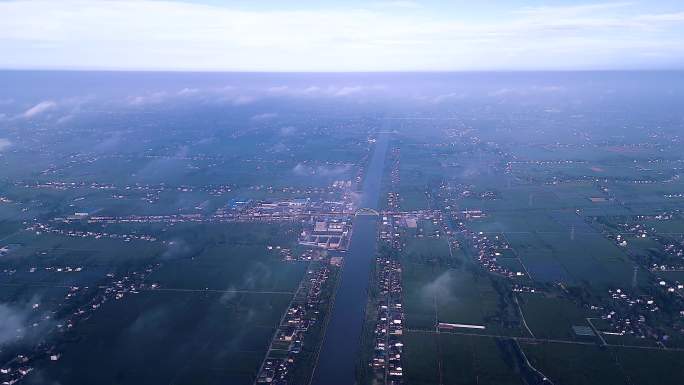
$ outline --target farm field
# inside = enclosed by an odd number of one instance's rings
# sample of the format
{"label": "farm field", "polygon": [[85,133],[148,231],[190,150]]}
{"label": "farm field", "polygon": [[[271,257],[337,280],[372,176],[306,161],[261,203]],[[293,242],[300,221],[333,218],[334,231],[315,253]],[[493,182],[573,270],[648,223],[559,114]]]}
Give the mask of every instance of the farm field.
{"label": "farm field", "polygon": [[[401,263],[405,334],[402,360],[406,384],[542,383],[544,376],[555,384],[605,384],[656,383],[655,376],[642,367],[669,367],[681,354],[682,341],[681,296],[683,279],[681,186],[676,165],[682,158],[664,143],[662,160],[653,161],[657,150],[644,148],[632,151],[607,145],[545,145],[520,147],[494,139],[487,143],[462,139],[463,131],[445,131],[450,139],[412,136],[410,132],[400,130],[395,141],[395,158],[400,178],[384,180],[386,192],[405,215],[394,214],[391,257]],[[677,373],[663,377],[663,383],[676,383]],[[643,366],[633,360],[640,355],[645,356]],[[485,136],[486,129],[473,129]]]}

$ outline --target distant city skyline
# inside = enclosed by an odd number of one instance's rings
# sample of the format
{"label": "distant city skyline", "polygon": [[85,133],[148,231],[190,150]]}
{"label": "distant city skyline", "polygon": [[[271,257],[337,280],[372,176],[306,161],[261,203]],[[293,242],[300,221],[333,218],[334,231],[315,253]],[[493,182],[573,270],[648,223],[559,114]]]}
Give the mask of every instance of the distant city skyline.
{"label": "distant city skyline", "polygon": [[147,0],[97,1],[75,0],[49,1],[40,0],[0,1],[0,69],[61,69],[314,72],[377,71],[588,70],[617,69],[684,69],[684,3],[677,1],[591,1],[579,3],[565,0],[547,1],[518,0],[489,2],[482,4],[459,0],[443,4],[437,1],[297,1],[167,1]]}

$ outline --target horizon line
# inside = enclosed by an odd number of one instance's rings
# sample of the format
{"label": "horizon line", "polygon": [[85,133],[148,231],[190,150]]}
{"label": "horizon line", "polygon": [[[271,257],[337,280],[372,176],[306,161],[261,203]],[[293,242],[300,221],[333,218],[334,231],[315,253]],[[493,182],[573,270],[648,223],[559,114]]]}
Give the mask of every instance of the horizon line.
{"label": "horizon line", "polygon": [[412,74],[480,73],[526,73],[539,72],[554,73],[584,72],[684,72],[684,66],[677,68],[589,68],[567,69],[467,69],[441,70],[351,70],[347,71],[339,70],[324,71],[320,70],[299,70],[295,71],[261,70],[183,69],[160,69],[143,68],[139,69],[123,68],[24,68],[0,67],[0,72],[83,72],[134,73],[200,73],[215,74],[222,73],[227,74],[231,73],[238,74],[393,74],[399,74],[403,73]]}

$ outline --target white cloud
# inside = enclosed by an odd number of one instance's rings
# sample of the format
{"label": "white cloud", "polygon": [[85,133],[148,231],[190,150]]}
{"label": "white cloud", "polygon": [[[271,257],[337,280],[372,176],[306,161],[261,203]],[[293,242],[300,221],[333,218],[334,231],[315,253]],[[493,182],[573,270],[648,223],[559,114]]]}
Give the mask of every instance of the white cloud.
{"label": "white cloud", "polygon": [[297,128],[293,126],[285,126],[280,129],[280,134],[283,136],[289,136],[294,134],[297,132]]}
{"label": "white cloud", "polygon": [[424,8],[420,3],[413,1],[403,0],[397,0],[395,1],[379,1],[369,3],[372,7],[385,8],[394,8],[409,9],[413,9]]}
{"label": "white cloud", "polygon": [[512,88],[503,88],[497,89],[488,93],[488,96],[497,97],[512,95],[515,96],[525,96],[542,94],[557,93],[566,91],[566,87],[555,85],[545,85],[541,86],[537,85],[531,85],[533,86],[528,86]]}
{"label": "white cloud", "polygon": [[59,124],[63,124],[72,121],[75,117],[75,115],[73,114],[67,114],[57,119],[56,123]]}
{"label": "white cloud", "polygon": [[603,11],[610,10],[622,9],[633,5],[633,2],[608,2],[606,3],[591,3],[557,6],[547,6],[525,7],[518,11],[518,13],[525,14],[529,16],[544,17],[561,17],[576,16],[590,14],[595,14]]}
{"label": "white cloud", "polygon": [[300,163],[298,163],[292,170],[295,175],[302,176],[306,176],[310,174],[309,168],[307,168],[304,164]]}
{"label": "white cloud", "polygon": [[302,92],[304,94],[314,94],[320,91],[320,87],[316,86],[310,86],[308,87],[303,89]]}
{"label": "white cloud", "polygon": [[140,106],[154,104],[158,104],[164,102],[170,95],[165,91],[156,91],[158,92],[153,92],[143,95],[139,95],[129,96],[127,99],[128,104],[132,106]]}
{"label": "white cloud", "polygon": [[670,22],[684,22],[684,12],[678,12],[674,13],[654,14],[647,14],[638,16],[636,20],[651,22],[655,21]]}
{"label": "white cloud", "polygon": [[325,71],[424,70],[548,68],[552,69],[652,65],[684,61],[684,10],[662,13],[646,12],[644,4],[623,2],[599,2],[581,5],[516,8],[503,7],[503,13],[492,17],[485,11],[473,18],[457,11],[441,12],[412,1],[376,1],[364,9],[339,7],[290,10],[243,8],[185,2],[143,0],[97,1],[75,0],[26,0],[22,1],[0,1],[0,51],[10,54],[0,56],[0,66],[14,68],[28,67],[232,70]]}
{"label": "white cloud", "polygon": [[17,309],[4,304],[0,304],[0,315],[3,321],[0,325],[0,347],[6,343],[23,337],[27,326],[28,312],[24,309]]}
{"label": "white cloud", "polygon": [[260,121],[269,120],[274,118],[278,116],[278,114],[276,113],[261,113],[263,114],[258,114],[251,117],[251,120],[254,121]]}
{"label": "white cloud", "polygon": [[458,100],[463,99],[467,96],[464,93],[453,92],[446,94],[438,95],[432,98],[430,101],[435,104],[439,104],[446,101],[451,100]]}
{"label": "white cloud", "polygon": [[346,86],[336,90],[333,94],[336,96],[346,96],[354,94],[359,92],[363,90],[364,89],[360,86]]}
{"label": "white cloud", "polygon": [[339,176],[349,172],[353,168],[349,165],[329,165],[325,164],[314,166],[308,166],[302,163],[298,163],[292,170],[295,175],[302,176],[313,176],[328,177]]}
{"label": "white cloud", "polygon": [[28,119],[33,118],[46,112],[53,110],[57,107],[57,103],[50,100],[40,102],[27,110],[22,114],[23,117]]}
{"label": "white cloud", "polygon": [[238,95],[238,96],[232,99],[232,104],[236,106],[240,106],[250,104],[256,101],[256,97],[252,96],[244,95]]}
{"label": "white cloud", "polygon": [[383,85],[370,85],[366,86],[358,85],[311,85],[300,87],[276,86],[267,88],[266,92],[274,96],[310,97],[344,97],[380,91],[387,89],[387,87]]}
{"label": "white cloud", "polygon": [[254,103],[258,100],[260,95],[269,93],[263,89],[253,88],[238,89],[232,86],[222,86],[220,87],[196,88],[185,88],[178,90],[157,90],[138,95],[131,95],[125,98],[125,104],[136,107],[153,105],[191,99],[192,100],[211,103],[230,104],[234,106],[242,106]]}
{"label": "white cloud", "polygon": [[290,87],[282,85],[284,86],[273,86],[268,88],[267,91],[267,92],[277,94],[286,92],[290,89],[288,88]]}
{"label": "white cloud", "polygon": [[188,88],[186,87],[177,92],[177,95],[180,96],[185,96],[194,95],[200,92],[200,90],[196,88]]}
{"label": "white cloud", "polygon": [[[40,304],[40,297],[34,296],[31,301],[21,306],[14,304],[0,303],[0,334],[0,347],[8,343],[33,343],[37,337],[38,337],[52,326],[52,321],[42,321],[35,320],[41,313],[37,308],[33,307],[33,304]],[[34,319],[36,324],[33,324]]]}
{"label": "white cloud", "polygon": [[4,151],[12,145],[12,142],[8,139],[4,138],[0,138],[0,152]]}

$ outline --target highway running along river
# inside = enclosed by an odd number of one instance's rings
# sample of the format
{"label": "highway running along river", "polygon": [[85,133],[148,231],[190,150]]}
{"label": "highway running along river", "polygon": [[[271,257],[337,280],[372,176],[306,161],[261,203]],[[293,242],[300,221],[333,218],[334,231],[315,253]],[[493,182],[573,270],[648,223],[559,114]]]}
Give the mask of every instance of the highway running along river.
{"label": "highway running along river", "polygon": [[[346,255],[340,283],[336,292],[331,318],[326,330],[322,347],[312,381],[313,385],[352,385],[355,381],[355,369],[359,361],[360,345],[368,292],[369,276],[377,245],[377,229],[379,218],[373,215],[357,215],[354,219],[350,247]],[[377,209],[380,196],[381,184],[389,138],[388,134],[380,134],[377,139],[375,149],[368,167],[362,189],[361,208]]]}

